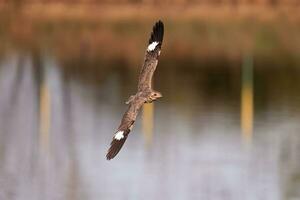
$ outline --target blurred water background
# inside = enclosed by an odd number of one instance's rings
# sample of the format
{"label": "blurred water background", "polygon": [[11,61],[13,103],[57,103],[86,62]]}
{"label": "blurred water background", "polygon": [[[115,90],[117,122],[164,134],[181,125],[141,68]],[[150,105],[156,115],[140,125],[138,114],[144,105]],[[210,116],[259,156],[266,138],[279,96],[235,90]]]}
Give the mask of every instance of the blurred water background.
{"label": "blurred water background", "polygon": [[[300,21],[299,2],[290,0],[224,1],[116,1],[45,1],[17,0],[9,2],[1,0],[0,5],[0,200],[52,200],[147,199],[264,200],[300,200]],[[154,79],[154,87],[165,96],[154,104],[145,106],[137,121],[134,129],[118,156],[112,161],[105,161],[106,150],[126,108],[125,100],[136,91],[137,78],[152,25],[158,18],[165,22],[165,37],[161,57]]]}

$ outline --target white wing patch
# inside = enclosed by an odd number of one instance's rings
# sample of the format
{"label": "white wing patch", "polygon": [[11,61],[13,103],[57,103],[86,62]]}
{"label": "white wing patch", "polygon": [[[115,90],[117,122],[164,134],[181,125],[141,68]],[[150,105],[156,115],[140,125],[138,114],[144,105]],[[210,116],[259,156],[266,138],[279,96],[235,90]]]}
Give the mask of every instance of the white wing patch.
{"label": "white wing patch", "polygon": [[155,41],[153,42],[148,46],[147,51],[152,51],[156,48],[155,47],[160,43]]}
{"label": "white wing patch", "polygon": [[118,140],[122,140],[120,139],[124,138],[124,133],[123,135],[124,131],[119,131],[115,134],[114,139]]}

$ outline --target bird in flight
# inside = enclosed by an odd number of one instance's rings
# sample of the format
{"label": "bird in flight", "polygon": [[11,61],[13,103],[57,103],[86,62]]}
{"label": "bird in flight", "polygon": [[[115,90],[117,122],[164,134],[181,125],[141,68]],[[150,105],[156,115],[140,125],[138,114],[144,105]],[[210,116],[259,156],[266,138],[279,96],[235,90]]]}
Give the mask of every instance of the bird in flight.
{"label": "bird in flight", "polygon": [[130,96],[126,104],[129,105],[127,110],[123,116],[121,123],[113,137],[111,144],[106,156],[107,160],[114,158],[118,153],[122,147],[126,140],[129,134],[132,129],[137,116],[140,109],[144,103],[151,103],[157,99],[162,97],[161,93],[152,89],[152,78],[155,70],[158,63],[158,59],[161,51],[162,44],[164,32],[164,24],[159,20],[153,27],[153,28],[146,51],[143,65],[142,66],[139,77],[137,93],[134,95]]}

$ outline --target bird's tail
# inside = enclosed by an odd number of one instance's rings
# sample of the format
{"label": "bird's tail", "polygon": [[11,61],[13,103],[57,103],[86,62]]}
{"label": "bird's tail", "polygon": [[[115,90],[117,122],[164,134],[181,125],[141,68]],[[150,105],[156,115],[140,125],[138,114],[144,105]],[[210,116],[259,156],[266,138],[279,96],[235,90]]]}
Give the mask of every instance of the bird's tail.
{"label": "bird's tail", "polygon": [[159,48],[160,49],[162,45],[164,33],[164,26],[163,22],[159,20],[158,23],[157,21],[153,27],[153,30],[150,37],[149,41],[149,45],[148,46],[147,51],[154,51],[154,50]]}
{"label": "bird's tail", "polygon": [[125,142],[128,136],[128,134],[130,131],[131,130],[127,130],[125,131],[119,130],[114,136],[109,149],[106,156],[107,160],[111,160],[112,159],[118,154]]}

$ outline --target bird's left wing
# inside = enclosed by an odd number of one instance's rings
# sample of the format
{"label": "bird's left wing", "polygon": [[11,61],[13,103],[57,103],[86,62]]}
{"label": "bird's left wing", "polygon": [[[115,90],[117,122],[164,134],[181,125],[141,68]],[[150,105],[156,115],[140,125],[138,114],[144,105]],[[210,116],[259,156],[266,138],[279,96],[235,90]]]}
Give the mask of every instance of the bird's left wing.
{"label": "bird's left wing", "polygon": [[126,140],[129,134],[132,129],[140,108],[141,108],[145,101],[145,98],[138,96],[136,96],[130,104],[121,121],[121,123],[116,133],[115,133],[109,149],[106,156],[107,160],[109,160],[115,157],[118,153],[122,147]]}
{"label": "bird's left wing", "polygon": [[147,88],[151,88],[152,84],[152,78],[155,70],[158,63],[158,58],[160,54],[164,33],[164,26],[163,22],[159,20],[160,21],[156,22],[153,28],[149,41],[145,56],[143,65],[140,73],[138,85],[138,91],[142,91]]}

